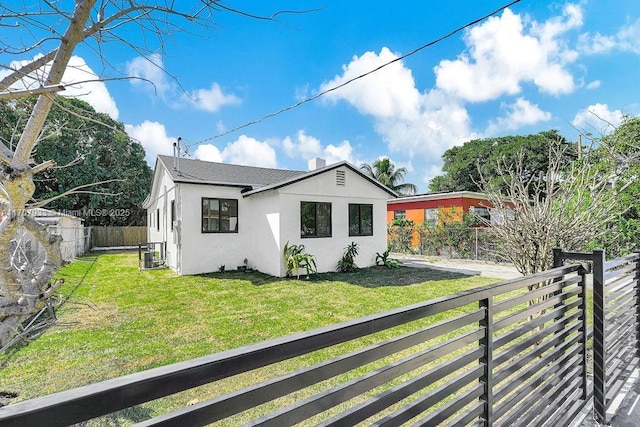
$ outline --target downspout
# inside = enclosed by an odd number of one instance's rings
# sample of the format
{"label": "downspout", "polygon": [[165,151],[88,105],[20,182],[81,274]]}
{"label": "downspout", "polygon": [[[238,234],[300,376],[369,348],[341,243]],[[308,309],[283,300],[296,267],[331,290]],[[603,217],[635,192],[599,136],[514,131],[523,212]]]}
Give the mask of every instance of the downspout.
{"label": "downspout", "polygon": [[176,273],[181,274],[182,259],[181,240],[182,209],[181,194],[181,187],[178,183],[175,186],[175,195],[176,217],[176,223],[174,227],[174,232],[176,247]]}
{"label": "downspout", "polygon": [[168,191],[166,186],[165,184],[164,188],[163,213],[163,218],[161,228],[162,232],[161,236],[161,240],[166,246],[167,238],[167,228],[168,224],[167,217],[167,207]]}

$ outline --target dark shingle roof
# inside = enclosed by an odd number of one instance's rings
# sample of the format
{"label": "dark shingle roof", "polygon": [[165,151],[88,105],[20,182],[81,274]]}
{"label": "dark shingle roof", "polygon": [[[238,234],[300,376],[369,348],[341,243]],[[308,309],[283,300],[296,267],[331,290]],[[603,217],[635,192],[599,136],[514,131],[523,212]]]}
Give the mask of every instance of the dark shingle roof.
{"label": "dark shingle roof", "polygon": [[200,184],[213,184],[244,187],[250,187],[254,189],[284,181],[307,173],[304,171],[299,171],[256,167],[204,161],[188,159],[183,158],[179,159],[179,171],[174,170],[173,163],[175,159],[171,156],[158,155],[158,160],[163,163],[165,167],[171,175],[174,182],[182,182]]}
{"label": "dark shingle roof", "polygon": [[301,171],[265,168],[195,160],[180,158],[179,163],[179,171],[173,170],[174,158],[170,156],[158,155],[158,161],[162,162],[174,182],[242,187],[244,188],[245,197],[258,193],[283,187],[339,167],[346,167],[388,193],[394,198],[399,195],[376,180],[364,174],[354,166],[344,161],[310,171]]}

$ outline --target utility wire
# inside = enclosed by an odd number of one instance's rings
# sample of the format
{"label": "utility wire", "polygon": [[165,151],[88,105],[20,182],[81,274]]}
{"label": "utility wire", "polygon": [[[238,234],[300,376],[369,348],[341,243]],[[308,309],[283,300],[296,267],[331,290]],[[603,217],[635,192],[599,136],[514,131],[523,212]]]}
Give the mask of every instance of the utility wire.
{"label": "utility wire", "polygon": [[369,71],[348,80],[336,86],[332,87],[277,111],[266,115],[256,120],[250,121],[226,131],[190,144],[189,146],[197,145],[211,140],[219,138],[259,123],[263,121],[276,116],[319,98],[327,94],[378,71],[390,65],[413,55],[423,50],[447,39],[462,31],[487,19],[520,2],[522,0],[515,0],[505,5],[484,16],[455,29],[447,34],[438,38],[413,50],[408,53],[383,64]]}

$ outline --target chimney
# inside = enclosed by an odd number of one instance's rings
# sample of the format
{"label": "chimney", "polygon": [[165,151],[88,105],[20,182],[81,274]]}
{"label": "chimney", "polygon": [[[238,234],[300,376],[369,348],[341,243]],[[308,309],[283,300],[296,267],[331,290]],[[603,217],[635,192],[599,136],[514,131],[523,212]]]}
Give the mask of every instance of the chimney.
{"label": "chimney", "polygon": [[321,158],[315,157],[317,158],[312,159],[308,161],[308,170],[311,171],[322,168],[326,166],[326,160]]}

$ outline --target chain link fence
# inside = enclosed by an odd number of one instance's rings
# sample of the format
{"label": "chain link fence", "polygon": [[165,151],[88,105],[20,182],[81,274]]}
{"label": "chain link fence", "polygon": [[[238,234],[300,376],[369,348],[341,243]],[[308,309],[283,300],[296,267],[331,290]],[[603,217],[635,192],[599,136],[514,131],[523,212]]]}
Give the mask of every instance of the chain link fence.
{"label": "chain link fence", "polygon": [[447,259],[467,259],[496,262],[502,262],[506,260],[503,254],[501,242],[493,235],[487,227],[468,227],[464,224],[454,225],[450,224],[446,227],[417,227],[408,221],[404,224],[396,224],[389,227],[389,245],[392,252],[407,253],[441,257]]}

